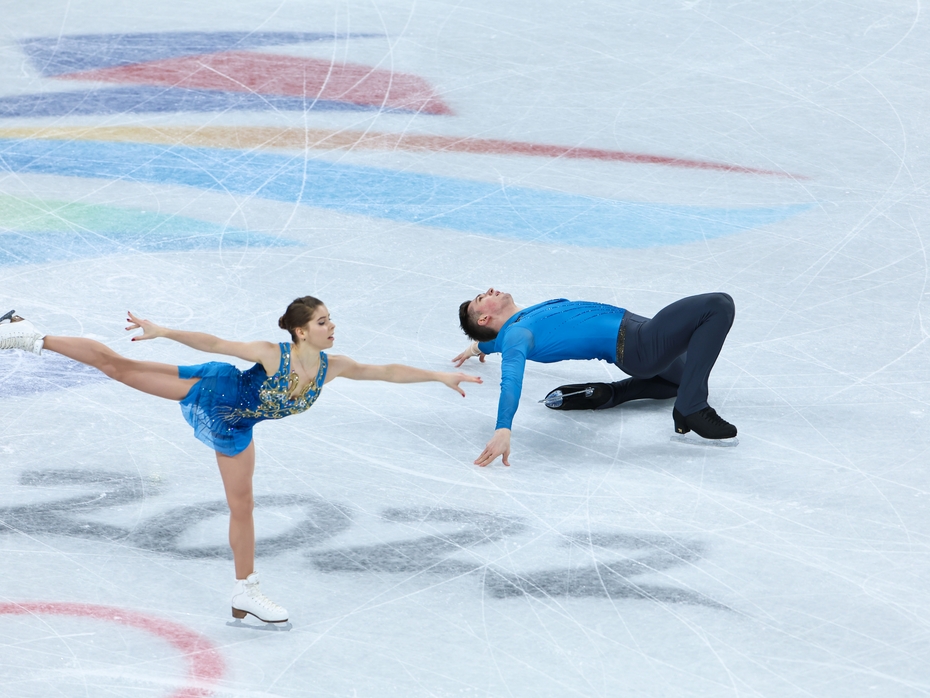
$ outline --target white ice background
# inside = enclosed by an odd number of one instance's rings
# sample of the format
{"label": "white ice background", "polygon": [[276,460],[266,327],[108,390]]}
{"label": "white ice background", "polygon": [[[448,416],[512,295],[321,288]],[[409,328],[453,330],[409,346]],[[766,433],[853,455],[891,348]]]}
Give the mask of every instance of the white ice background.
{"label": "white ice background", "polygon": [[493,284],[527,305],[555,297],[604,301],[647,315],[685,295],[724,290],[736,299],[737,318],[711,379],[711,404],[740,429],[737,449],[671,444],[671,404],[650,402],[596,413],[550,411],[536,402],[559,383],[620,379],[617,368],[596,362],[529,365],[513,436],[512,467],[472,465],[494,428],[500,360],[465,365],[485,380],[463,399],[437,383],[403,386],[335,381],[308,413],[256,427],[259,566],[266,594],[290,610],[292,630],[273,633],[227,626],[233,569],[226,556],[222,489],[212,453],[193,438],[177,407],[44,356],[7,353],[0,360],[0,604],[63,603],[118,607],[184,626],[212,643],[226,668],[214,683],[190,684],[187,658],[152,633],[96,619],[51,614],[0,614],[0,696],[169,696],[190,687],[215,696],[705,696],[909,697],[930,695],[930,480],[928,476],[928,179],[930,175],[930,17],[921,2],[494,1],[388,0],[202,2],[6,1],[0,24],[0,97],[79,88],[42,77],[21,51],[23,39],[97,33],[259,31],[359,32],[381,37],[258,50],[361,64],[424,77],[454,112],[451,116],[330,111],[126,114],[0,119],[0,130],[44,126],[270,126],[493,139],[653,154],[775,171],[785,176],[555,157],[350,149],[291,152],[302,158],[622,201],[736,209],[805,204],[808,210],[776,223],[696,242],[636,248],[574,245],[482,234],[173,184],[1,171],[0,195],[157,212],[286,240],[289,246],[111,254],[0,267],[0,314],[13,307],[47,332],[95,337],[131,357],[186,365],[212,359],[167,341],[131,344],[123,329],[127,309],[167,325],[239,339],[286,340],[275,321],[292,298],[310,293],[325,300],[337,324],[335,351],[362,361],[445,369],[467,342],[457,326],[457,304]]}

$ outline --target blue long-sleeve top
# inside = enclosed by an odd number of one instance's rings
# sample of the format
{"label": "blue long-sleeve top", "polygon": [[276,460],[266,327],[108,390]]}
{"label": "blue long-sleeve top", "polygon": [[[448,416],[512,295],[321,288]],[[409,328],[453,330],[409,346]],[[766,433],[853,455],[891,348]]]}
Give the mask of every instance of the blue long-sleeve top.
{"label": "blue long-sleeve top", "polygon": [[614,306],[592,302],[555,299],[520,310],[505,323],[494,340],[478,343],[478,350],[485,354],[497,352],[502,354],[501,385],[496,429],[511,427],[522,390],[523,377],[526,360],[548,363],[573,359],[599,359],[615,363],[617,335],[625,310]]}

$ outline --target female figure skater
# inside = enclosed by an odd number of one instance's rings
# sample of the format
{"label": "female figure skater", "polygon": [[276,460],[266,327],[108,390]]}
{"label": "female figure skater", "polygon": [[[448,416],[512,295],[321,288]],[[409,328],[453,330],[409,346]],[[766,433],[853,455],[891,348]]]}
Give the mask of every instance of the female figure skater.
{"label": "female figure skater", "polygon": [[128,313],[128,330],[143,330],[132,342],[165,337],[200,351],[228,355],[256,363],[244,372],[227,363],[212,362],[189,367],[127,359],[101,343],[90,339],[41,335],[29,322],[10,312],[0,318],[0,349],[21,349],[39,354],[44,348],[96,368],[114,379],[140,391],[179,402],[185,419],[194,429],[197,438],[215,450],[230,512],[229,539],[235,562],[236,582],[232,597],[232,615],[237,619],[249,614],[267,623],[285,623],[289,617],[285,609],[268,599],[259,588],[259,580],[254,569],[253,476],[255,457],[252,429],[255,424],[266,419],[277,419],[307,410],[319,396],[323,385],[338,377],[360,380],[379,380],[396,383],[438,381],[464,395],[460,382],[481,383],[481,378],[460,373],[430,371],[398,364],[382,365],[363,365],[346,356],[328,355],[323,351],[333,346],[335,326],[324,303],[310,295],[293,300],[279,320],[279,327],[290,332],[292,342],[235,342],[202,333],[170,329]]}

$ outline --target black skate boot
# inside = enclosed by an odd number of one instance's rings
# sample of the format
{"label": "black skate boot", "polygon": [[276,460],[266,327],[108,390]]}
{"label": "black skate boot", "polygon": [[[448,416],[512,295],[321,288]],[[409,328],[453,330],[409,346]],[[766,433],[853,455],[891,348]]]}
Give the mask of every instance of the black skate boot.
{"label": "black skate boot", "polygon": [[669,399],[677,396],[678,385],[657,376],[649,379],[632,378],[610,383],[573,384],[562,386],[550,392],[542,402],[552,409],[567,410],[594,409],[608,409],[633,400],[648,399]]}
{"label": "black skate boot", "polygon": [[[686,416],[681,414],[677,408],[673,409],[673,417],[676,435],[672,439],[692,443],[702,443],[714,445],[729,446],[737,445],[737,428],[719,416],[714,409],[709,406]],[[687,438],[685,435],[692,431],[702,439]]]}
{"label": "black skate boot", "polygon": [[602,383],[589,383],[587,384],[574,384],[564,385],[550,392],[541,402],[551,409],[564,410],[598,409],[610,401],[614,395],[610,384]]}

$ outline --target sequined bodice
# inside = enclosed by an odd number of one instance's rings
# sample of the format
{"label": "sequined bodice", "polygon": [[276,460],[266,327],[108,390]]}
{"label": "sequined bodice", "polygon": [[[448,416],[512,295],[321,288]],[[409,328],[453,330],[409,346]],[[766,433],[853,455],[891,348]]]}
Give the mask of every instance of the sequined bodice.
{"label": "sequined bodice", "polygon": [[292,394],[299,383],[299,376],[291,370],[291,345],[287,343],[280,343],[281,359],[278,371],[263,382],[258,389],[257,404],[248,406],[242,406],[231,411],[232,420],[247,419],[278,419],[305,411],[311,407],[320,394],[328,366],[328,358],[324,352],[320,352],[320,366],[314,379],[309,382],[298,395]]}

